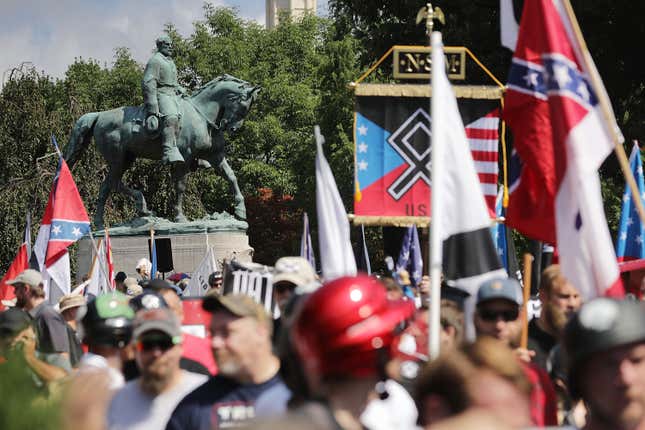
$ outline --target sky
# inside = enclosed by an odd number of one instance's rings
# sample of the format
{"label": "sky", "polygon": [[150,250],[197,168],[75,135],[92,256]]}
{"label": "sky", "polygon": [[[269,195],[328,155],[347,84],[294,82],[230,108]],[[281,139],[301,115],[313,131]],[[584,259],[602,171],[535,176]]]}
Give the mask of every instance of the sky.
{"label": "sky", "polygon": [[[127,47],[137,62],[144,64],[154,49],[156,37],[163,32],[164,24],[171,22],[183,37],[187,37],[192,33],[193,21],[203,19],[203,0],[0,0],[0,84],[5,81],[13,68],[20,67],[22,62],[28,62],[36,69],[56,78],[62,78],[69,65],[77,58],[91,58],[109,66],[114,58],[114,48]],[[235,7],[242,18],[265,25],[265,0],[208,0],[214,6]],[[326,15],[327,0],[318,0],[318,15]]]}

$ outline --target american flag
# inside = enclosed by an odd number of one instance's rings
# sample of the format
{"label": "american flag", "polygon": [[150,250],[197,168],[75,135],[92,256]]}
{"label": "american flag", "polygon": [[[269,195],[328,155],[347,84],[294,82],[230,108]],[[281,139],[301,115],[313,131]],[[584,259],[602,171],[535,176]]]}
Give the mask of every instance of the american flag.
{"label": "american flag", "polygon": [[499,109],[495,109],[486,115],[465,126],[466,134],[475,165],[475,169],[479,178],[486,203],[490,213],[495,215],[495,207],[498,185],[498,176],[499,172],[498,161],[499,135],[499,120],[500,114]]}

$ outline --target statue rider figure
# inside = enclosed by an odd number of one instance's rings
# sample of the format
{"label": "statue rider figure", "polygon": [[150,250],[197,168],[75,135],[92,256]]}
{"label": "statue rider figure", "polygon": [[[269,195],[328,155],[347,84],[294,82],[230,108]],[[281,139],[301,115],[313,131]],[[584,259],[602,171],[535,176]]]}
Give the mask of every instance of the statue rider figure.
{"label": "statue rider figure", "polygon": [[179,85],[177,77],[177,69],[171,57],[172,53],[172,42],[169,36],[163,35],[156,39],[157,50],[148,61],[144,73],[142,85],[146,118],[145,127],[150,132],[156,132],[161,125],[161,133],[163,153],[162,162],[167,163],[185,162],[177,146],[177,138],[179,134],[180,124],[179,102],[181,96],[185,94],[185,89]]}

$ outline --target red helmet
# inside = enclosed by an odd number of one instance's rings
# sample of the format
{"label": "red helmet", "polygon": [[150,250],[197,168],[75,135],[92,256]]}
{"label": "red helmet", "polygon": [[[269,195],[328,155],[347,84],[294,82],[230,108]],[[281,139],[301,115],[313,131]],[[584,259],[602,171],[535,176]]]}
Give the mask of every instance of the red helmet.
{"label": "red helmet", "polygon": [[353,277],[343,277],[327,283],[313,293],[303,304],[293,323],[293,343],[306,371],[319,377],[336,376],[368,376],[377,374],[378,368],[377,351],[382,348],[388,352],[393,338],[396,325],[411,316],[415,309],[412,301],[388,301],[384,288],[377,279],[363,274]]}

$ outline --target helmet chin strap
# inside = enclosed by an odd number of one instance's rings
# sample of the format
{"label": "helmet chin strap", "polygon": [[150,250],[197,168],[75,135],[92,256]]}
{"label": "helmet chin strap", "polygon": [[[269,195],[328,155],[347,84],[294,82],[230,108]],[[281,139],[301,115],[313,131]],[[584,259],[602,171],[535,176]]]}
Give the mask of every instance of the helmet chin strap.
{"label": "helmet chin strap", "polygon": [[385,400],[390,396],[386,388],[386,382],[388,378],[386,371],[386,366],[389,360],[389,355],[385,348],[380,348],[377,352],[377,369],[379,380],[375,386],[375,390],[380,400]]}

